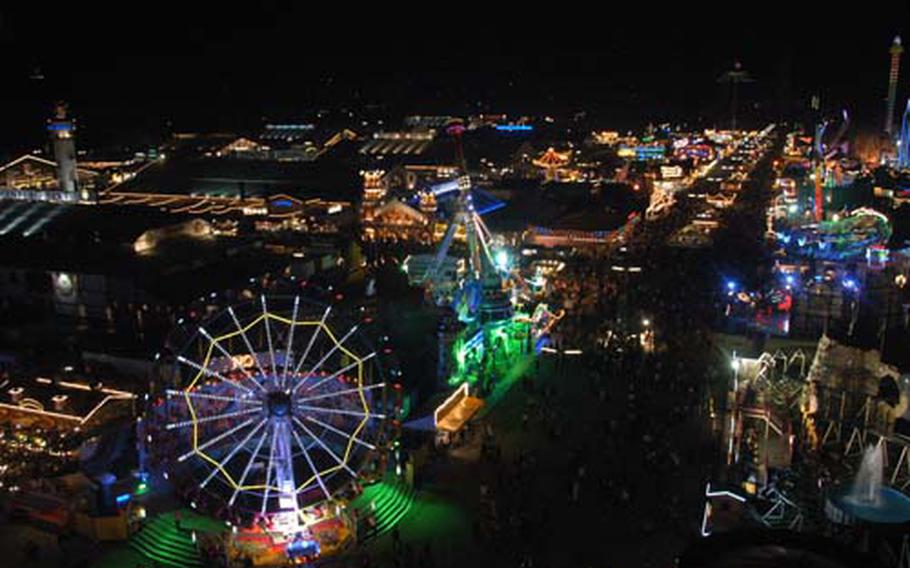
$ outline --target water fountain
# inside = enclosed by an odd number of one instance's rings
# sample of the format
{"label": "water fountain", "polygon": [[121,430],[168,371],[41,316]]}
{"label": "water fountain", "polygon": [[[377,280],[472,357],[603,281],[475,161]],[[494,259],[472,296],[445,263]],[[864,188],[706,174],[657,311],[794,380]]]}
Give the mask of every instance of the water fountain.
{"label": "water fountain", "polygon": [[864,504],[870,506],[881,505],[881,490],[883,483],[884,453],[882,444],[869,445],[864,451],[863,458],[850,492],[844,499],[856,504]]}
{"label": "water fountain", "polygon": [[826,503],[826,514],[831,521],[841,524],[854,524],[858,522],[878,524],[910,523],[910,498],[883,483],[884,463],[884,443],[867,446],[864,452],[860,467],[850,488],[833,494]]}

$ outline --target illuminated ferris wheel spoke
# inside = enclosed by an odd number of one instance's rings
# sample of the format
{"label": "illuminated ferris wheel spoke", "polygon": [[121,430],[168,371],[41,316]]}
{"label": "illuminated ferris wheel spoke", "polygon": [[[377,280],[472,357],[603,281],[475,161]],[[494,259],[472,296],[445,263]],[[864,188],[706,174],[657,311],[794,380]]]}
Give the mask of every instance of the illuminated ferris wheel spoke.
{"label": "illuminated ferris wheel spoke", "polygon": [[483,230],[485,227],[476,216],[472,218],[475,228],[475,233],[478,237],[484,252],[491,265],[496,266],[496,265],[488,245]]}
{"label": "illuminated ferris wheel spoke", "polygon": [[[264,379],[267,375],[262,367],[258,357],[249,340],[243,327],[240,323],[232,307],[228,307],[227,311],[231,317],[237,329],[240,333],[243,341],[255,363],[260,373],[260,376]],[[257,380],[256,382],[262,386]]]}
{"label": "illuminated ferris wheel spoke", "polygon": [[306,419],[328,430],[344,437],[349,440],[351,440],[371,450],[375,450],[376,446],[364,441],[353,435],[343,431],[331,425],[321,421],[311,416],[306,416]]}
{"label": "illuminated ferris wheel spoke", "polygon": [[216,395],[198,392],[180,391],[170,389],[166,391],[168,397],[182,397],[187,396],[194,399],[223,401],[228,402],[234,402],[242,404],[250,404],[261,405],[260,401],[254,398],[238,397],[233,397],[221,395]]}
{"label": "illuminated ferris wheel spoke", "polygon": [[169,430],[213,421],[241,416],[256,413],[262,412],[261,405],[253,408],[216,415],[208,416],[180,422],[168,424],[165,428]]}
{"label": "illuminated ferris wheel spoke", "polygon": [[200,488],[203,488],[213,479],[217,472],[222,471],[226,465],[249,441],[268,421],[263,418],[254,429],[250,431],[242,441],[230,451],[226,457],[214,468],[211,471],[200,485]]}
{"label": "illuminated ferris wheel spoke", "polygon": [[271,327],[269,324],[269,319],[267,306],[265,296],[261,295],[261,302],[263,318],[263,324],[266,330],[267,342],[271,366],[271,372],[277,382],[277,372],[275,358],[275,354],[272,340]]}
{"label": "illuminated ferris wheel spoke", "polygon": [[337,454],[333,451],[303,423],[298,418],[294,417],[293,421],[325,451],[346,471],[354,478],[356,479],[357,475]]}
{"label": "illuminated ferris wheel spoke", "polygon": [[302,386],[322,365],[326,361],[339,349],[352,334],[356,332],[358,326],[355,325],[344,335],[340,341],[335,342],[332,348],[307,372],[297,384],[292,392],[294,392]]}
{"label": "illuminated ferris wheel spoke", "polygon": [[282,374],[282,387],[287,380],[290,361],[290,356],[293,344],[294,332],[296,327],[299,305],[300,296],[295,296],[293,311],[289,328],[288,337],[286,344],[285,359]]}
{"label": "illuminated ferris wheel spoke", "polygon": [[317,469],[306,447],[295,430],[291,427],[291,432],[296,440],[302,451],[305,458],[319,485],[327,499],[331,499],[331,495],[326,486],[319,471]]}
{"label": "illuminated ferris wheel spoke", "polygon": [[385,418],[385,415],[374,413],[366,413],[358,411],[312,406],[300,404],[297,408],[304,410],[351,416],[356,416],[360,417],[381,419]]}
{"label": "illuminated ferris wheel spoke", "polygon": [[331,306],[326,308],[326,309],[321,319],[319,324],[311,335],[309,342],[304,352],[299,360],[294,372],[295,375],[299,374],[300,370],[307,358],[320,332],[324,326],[327,319],[331,311]]}
{"label": "illuminated ferris wheel spoke", "polygon": [[336,396],[341,396],[384,387],[386,383],[379,383],[363,387],[347,389],[309,397],[296,399],[296,402],[301,403],[328,398]]}
{"label": "illuminated ferris wheel spoke", "polygon": [[202,373],[211,378],[216,378],[241,390],[247,393],[253,392],[251,390],[236,382],[226,377],[220,373],[209,368],[200,365],[194,361],[186,358],[181,355],[177,358],[179,362],[192,368]]}
{"label": "illuminated ferris wheel spoke", "polygon": [[210,447],[229,436],[250,425],[257,420],[254,418],[250,418],[244,422],[230,429],[207,441],[203,444],[184,454],[178,457],[177,461],[180,462],[184,461],[191,456]]}
{"label": "illuminated ferris wheel spoke", "polygon": [[[373,352],[359,360],[352,363],[315,383],[304,389],[304,392],[308,392],[315,389],[320,386],[354,368],[366,361],[367,361],[377,354]],[[305,401],[309,399],[301,399]]]}
{"label": "illuminated ferris wheel spoke", "polygon": [[277,440],[278,436],[276,431],[277,425],[273,424],[271,429],[272,431],[269,456],[268,462],[266,468],[266,479],[261,508],[261,514],[265,514],[269,496],[274,457]]}
{"label": "illuminated ferris wheel spoke", "polygon": [[225,357],[232,363],[233,368],[238,370],[246,376],[246,378],[259,388],[264,390],[260,383],[241,365],[238,363],[237,359],[228,352],[220,343],[220,342],[213,338],[204,328],[200,327],[199,330],[202,335]]}
{"label": "illuminated ferris wheel spoke", "polygon": [[268,434],[269,430],[265,429],[262,436],[261,436],[242,473],[239,483],[234,488],[232,495],[229,500],[229,506],[233,506],[240,491],[240,489],[243,485],[252,466],[255,461]]}
{"label": "illuminated ferris wheel spoke", "polygon": [[[295,520],[303,508],[331,502],[332,496],[357,478],[370,450],[376,450],[378,433],[369,419],[387,417],[373,413],[373,404],[386,387],[377,364],[378,352],[361,356],[355,343],[361,332],[356,319],[338,329],[329,325],[335,310],[323,305],[323,313],[310,311],[308,302],[299,296],[279,300],[266,294],[239,307],[228,307],[196,330],[182,355],[173,360],[173,368],[183,390],[166,390],[167,399],[182,396],[187,408],[172,406],[180,415],[168,415],[169,424],[162,424],[179,448],[169,459],[182,465],[172,473],[193,473],[194,486],[219,499],[221,505],[232,510],[239,507],[253,515]],[[194,354],[197,348],[206,356]],[[214,508],[219,501],[209,501]]]}

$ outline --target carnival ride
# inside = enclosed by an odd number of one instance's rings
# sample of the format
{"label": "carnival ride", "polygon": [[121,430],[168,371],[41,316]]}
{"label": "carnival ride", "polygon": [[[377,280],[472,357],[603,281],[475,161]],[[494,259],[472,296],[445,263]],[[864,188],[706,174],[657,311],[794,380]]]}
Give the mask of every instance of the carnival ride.
{"label": "carnival ride", "polygon": [[834,182],[838,175],[836,160],[839,155],[843,138],[850,124],[849,115],[845,108],[842,112],[842,121],[835,135],[826,142],[825,134],[832,121],[824,120],[816,125],[814,141],[814,153],[815,187],[814,210],[815,222],[822,222],[824,218],[824,202],[823,187]]}
{"label": "carnival ride", "polygon": [[887,216],[873,209],[862,207],[854,210],[841,218],[835,218],[815,224],[810,224],[776,231],[776,236],[786,252],[799,256],[829,260],[841,260],[865,256],[869,250],[886,245],[892,234],[891,224]]}
{"label": "carnival ride", "polygon": [[561,171],[570,163],[572,156],[572,151],[560,152],[556,151],[553,147],[549,147],[541,156],[532,160],[533,165],[543,170],[545,174],[545,179],[547,182],[554,181],[560,181]]}
{"label": "carnival ride", "polygon": [[724,315],[732,324],[750,329],[756,329],[766,333],[778,335],[785,335],[789,334],[790,314],[793,304],[793,293],[792,276],[788,276],[786,282],[775,283],[761,290],[748,290],[742,289],[733,281],[727,281]]}
{"label": "carnival ride", "polygon": [[[451,121],[447,131],[455,140],[457,165],[460,170],[454,212],[438,249],[419,279],[426,288],[427,295],[438,306],[452,311],[456,317],[444,317],[440,333],[440,373],[449,385],[459,385],[465,382],[490,386],[516,363],[517,358],[530,352],[539,336],[532,334],[532,318],[516,312],[515,305],[530,303],[533,292],[516,267],[510,266],[509,255],[505,248],[493,249],[494,238],[473,205],[471,178],[467,174],[461,141],[464,128],[462,121]],[[465,270],[456,283],[446,276],[454,273],[445,266],[451,266],[453,257],[464,259]],[[463,237],[465,246],[455,253],[453,245],[457,236]],[[555,323],[559,318],[549,318],[547,322]]]}
{"label": "carnival ride", "polygon": [[[385,416],[376,409],[386,401],[381,366],[364,333],[350,315],[298,297],[261,297],[256,301],[232,306],[175,340],[172,388],[167,390],[165,443],[172,455],[166,469],[173,481],[187,489],[192,505],[268,537],[268,544],[291,557],[304,548],[310,556],[314,550],[341,547],[353,531],[343,506],[370,460],[380,455],[385,437]],[[333,531],[321,530],[332,524]]]}
{"label": "carnival ride", "polygon": [[[504,320],[512,316],[512,307],[503,285],[503,280],[490,246],[492,235],[478,213],[474,210],[471,190],[472,184],[465,165],[461,141],[464,126],[461,121],[452,121],[446,131],[455,138],[457,159],[462,174],[457,178],[458,194],[455,210],[433,260],[426,269],[422,280],[437,305],[451,304],[462,322],[469,323],[478,320],[482,323]],[[441,276],[457,233],[463,235],[466,243],[467,270],[464,279],[455,287],[442,285]]]}
{"label": "carnival ride", "polygon": [[901,128],[900,135],[897,146],[898,148],[897,165],[899,169],[904,170],[910,169],[910,99],[908,99],[906,108],[902,116]]}
{"label": "carnival ride", "polygon": [[[463,322],[470,322],[480,317],[483,322],[510,317],[511,306],[504,290],[502,276],[490,248],[492,236],[483,221],[473,208],[470,191],[470,180],[466,175],[458,179],[460,194],[456,211],[436,252],[423,277],[427,290],[437,305],[451,304]],[[444,268],[451,257],[449,253],[457,233],[464,235],[466,243],[466,270],[462,280],[455,285],[444,282]]]}

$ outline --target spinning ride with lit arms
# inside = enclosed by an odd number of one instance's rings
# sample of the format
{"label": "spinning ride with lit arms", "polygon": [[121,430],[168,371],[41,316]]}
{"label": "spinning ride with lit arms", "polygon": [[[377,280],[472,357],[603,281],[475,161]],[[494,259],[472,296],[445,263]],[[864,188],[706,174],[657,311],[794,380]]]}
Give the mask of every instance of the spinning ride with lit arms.
{"label": "spinning ride with lit arms", "polygon": [[496,266],[490,247],[492,236],[481,217],[474,209],[471,194],[472,184],[467,172],[461,141],[461,136],[465,129],[461,120],[454,120],[447,126],[447,132],[455,139],[457,167],[461,170],[458,179],[458,196],[456,200],[454,213],[432,262],[427,269],[423,279],[438,305],[445,304],[448,298],[434,290],[433,283],[440,278],[442,269],[456,235],[461,230],[465,236],[468,272],[453,303],[461,321],[474,321],[478,319],[483,323],[508,319],[512,314],[512,307],[508,295],[504,292],[502,276]]}
{"label": "spinning ride with lit arms", "polygon": [[868,254],[868,248],[884,247],[890,239],[892,232],[891,222],[885,214],[870,208],[858,208],[837,220],[832,219],[816,224],[797,228],[780,238],[784,246],[792,255],[829,260],[844,260],[858,258]]}
{"label": "spinning ride with lit arms", "polygon": [[375,354],[356,323],[327,307],[296,297],[261,297],[256,301],[230,307],[189,333],[185,348],[175,356],[173,389],[168,390],[168,421],[164,429],[179,449],[172,457],[171,471],[178,481],[191,482],[211,498],[202,501],[237,512],[242,516],[267,517],[275,529],[292,535],[303,527],[303,510],[334,500],[357,476],[383,436],[384,415],[375,412],[383,394],[382,373]]}
{"label": "spinning ride with lit arms", "polygon": [[824,120],[817,124],[814,138],[815,172],[815,192],[814,215],[816,223],[824,220],[824,204],[823,187],[829,180],[831,171],[829,166],[836,159],[839,147],[850,124],[849,115],[845,108],[842,112],[842,121],[834,137],[826,142],[824,137],[831,121]]}

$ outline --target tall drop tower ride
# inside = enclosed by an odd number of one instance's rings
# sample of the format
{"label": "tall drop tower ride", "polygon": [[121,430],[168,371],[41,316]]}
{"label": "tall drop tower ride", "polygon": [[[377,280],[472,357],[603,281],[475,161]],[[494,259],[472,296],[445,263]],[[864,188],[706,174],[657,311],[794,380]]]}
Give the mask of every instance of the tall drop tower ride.
{"label": "tall drop tower ride", "polygon": [[78,188],[75,142],[74,138],[75,122],[67,117],[67,108],[65,103],[59,102],[55,107],[54,115],[48,122],[47,128],[50,135],[55,159],[57,166],[59,190],[65,192],[75,192]]}
{"label": "tall drop tower ride", "polygon": [[893,137],[893,123],[896,101],[896,92],[899,75],[900,57],[903,50],[900,36],[895,36],[890,50],[891,58],[889,77],[889,82],[887,102],[887,106],[884,130],[889,137]]}

